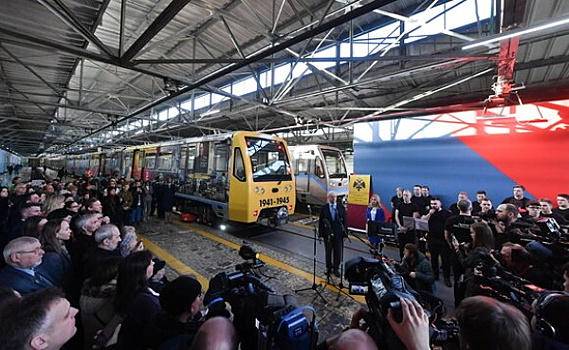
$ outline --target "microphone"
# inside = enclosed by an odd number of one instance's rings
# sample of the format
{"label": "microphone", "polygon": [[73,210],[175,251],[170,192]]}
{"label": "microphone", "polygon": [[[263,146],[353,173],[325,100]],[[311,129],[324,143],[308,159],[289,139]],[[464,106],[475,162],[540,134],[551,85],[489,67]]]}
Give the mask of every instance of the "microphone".
{"label": "microphone", "polygon": [[312,218],[312,213],[311,206],[309,205],[307,205],[307,208],[309,212],[310,217]]}

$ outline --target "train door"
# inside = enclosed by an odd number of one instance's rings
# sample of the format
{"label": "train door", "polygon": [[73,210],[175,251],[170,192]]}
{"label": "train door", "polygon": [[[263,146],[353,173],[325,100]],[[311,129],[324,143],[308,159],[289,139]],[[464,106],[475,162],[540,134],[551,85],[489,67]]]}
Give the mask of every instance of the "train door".
{"label": "train door", "polygon": [[127,179],[131,177],[133,166],[133,152],[131,151],[125,151],[123,155],[122,164],[122,173],[121,175]]}
{"label": "train door", "polygon": [[246,168],[251,166],[245,163],[245,157],[247,150],[243,144],[238,144],[242,147],[234,147],[232,151],[233,152],[230,178],[229,183],[230,188],[229,203],[229,219],[231,220],[243,222],[250,222],[249,215],[250,207],[249,209],[248,200],[250,188],[250,185],[247,180],[247,174],[252,172]]}
{"label": "train door", "polygon": [[134,150],[133,153],[133,160],[132,173],[131,175],[133,179],[139,180],[141,179],[142,171],[142,166],[144,158],[144,154],[143,151],[139,150]]}
{"label": "train door", "polygon": [[226,142],[219,142],[214,144],[214,175],[212,179],[211,184],[214,189],[214,194],[212,199],[219,201],[226,202],[228,201],[228,193],[229,189],[228,182],[228,178],[227,174],[229,166],[230,145]]}
{"label": "train door", "polygon": [[142,172],[142,180],[144,181],[148,181],[152,180],[156,165],[156,160],[157,154],[156,149],[146,149],[148,150],[144,150],[144,158]]}
{"label": "train door", "polygon": [[[308,200],[312,191],[314,191],[316,183],[313,178],[316,169],[314,152],[310,150],[302,151],[297,150],[294,154],[295,183],[296,185],[297,200],[302,203],[306,203]],[[319,173],[322,173],[322,165],[318,165]]]}
{"label": "train door", "polygon": [[181,150],[181,164],[183,164],[182,171],[181,175],[183,180],[182,181],[180,191],[187,194],[194,194],[196,190],[197,186],[196,178],[194,172],[194,162],[196,155],[196,144],[186,144],[182,145]]}

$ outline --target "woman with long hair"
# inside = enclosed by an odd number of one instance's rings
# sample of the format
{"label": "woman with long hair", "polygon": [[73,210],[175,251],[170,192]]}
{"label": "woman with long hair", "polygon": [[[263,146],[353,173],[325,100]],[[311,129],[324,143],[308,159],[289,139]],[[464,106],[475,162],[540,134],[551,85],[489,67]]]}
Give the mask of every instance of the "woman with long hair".
{"label": "woman with long hair", "polygon": [[73,273],[71,259],[66,247],[64,243],[71,238],[71,231],[69,227],[69,223],[63,219],[55,219],[47,222],[43,228],[39,238],[45,253],[42,259],[42,264],[38,267],[38,271],[42,272],[57,286],[64,289],[67,295],[72,284]]}
{"label": "woman with long hair", "polygon": [[48,221],[44,216],[41,216],[32,216],[27,218],[24,223],[20,235],[23,236],[27,236],[34,237],[39,239],[44,226]]}
{"label": "woman with long hair", "polygon": [[156,315],[161,309],[157,294],[149,288],[149,280],[153,273],[153,265],[152,254],[147,251],[137,251],[124,258],[119,268],[117,283],[117,292],[115,300],[116,309],[125,316],[118,338],[118,344],[120,349],[145,349],[149,347],[153,347],[157,341],[153,334],[151,325]]}
{"label": "woman with long hair", "polygon": [[464,293],[458,289],[455,292],[455,304],[457,305],[462,299],[466,297],[478,295],[478,286],[475,280],[474,269],[484,261],[489,255],[494,246],[494,237],[491,228],[484,222],[477,222],[472,224],[470,229],[472,240],[472,244],[470,246],[462,246],[457,243],[459,242],[453,242],[453,246],[457,253],[458,259],[465,270],[464,275]]}
{"label": "woman with long hair", "polygon": [[93,344],[94,337],[97,331],[104,328],[112,319],[116,313],[115,302],[116,289],[118,269],[122,259],[121,257],[112,257],[103,260],[96,268],[93,274],[83,283],[79,303],[84,335],[85,349],[91,349]]}
{"label": "woman with long hair", "polygon": [[369,205],[366,212],[366,216],[368,239],[369,243],[376,249],[377,249],[382,240],[378,235],[378,223],[385,222],[385,213],[381,205],[381,201],[379,195],[375,194],[371,196]]}
{"label": "woman with long hair", "polygon": [[433,271],[430,262],[423,253],[419,251],[417,245],[408,242],[404,247],[404,255],[401,264],[401,270],[398,272],[402,272],[405,279],[416,291],[426,291],[432,293],[433,291],[433,285],[435,280]]}
{"label": "woman with long hair", "polygon": [[43,203],[42,207],[42,211],[47,215],[54,210],[63,208],[64,206],[65,197],[61,195],[55,194],[46,197],[45,201]]}

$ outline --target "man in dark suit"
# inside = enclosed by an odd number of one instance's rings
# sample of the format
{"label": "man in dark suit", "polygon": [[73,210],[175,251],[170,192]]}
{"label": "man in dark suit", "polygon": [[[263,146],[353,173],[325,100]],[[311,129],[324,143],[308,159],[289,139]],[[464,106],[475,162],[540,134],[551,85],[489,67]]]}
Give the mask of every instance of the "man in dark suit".
{"label": "man in dark suit", "polygon": [[346,210],[342,204],[338,205],[336,202],[337,197],[335,193],[329,192],[327,196],[327,204],[321,207],[319,218],[319,236],[324,239],[325,247],[326,265],[327,271],[326,273],[328,277],[333,272],[336,277],[340,277],[339,268],[342,257],[343,239],[347,234],[347,215]]}
{"label": "man in dark suit", "polygon": [[24,236],[14,239],[7,244],[3,251],[3,255],[7,265],[0,270],[0,286],[4,286],[9,287],[23,295],[55,286],[48,278],[35,271],[35,268],[41,264],[44,252],[38,239],[33,237]]}

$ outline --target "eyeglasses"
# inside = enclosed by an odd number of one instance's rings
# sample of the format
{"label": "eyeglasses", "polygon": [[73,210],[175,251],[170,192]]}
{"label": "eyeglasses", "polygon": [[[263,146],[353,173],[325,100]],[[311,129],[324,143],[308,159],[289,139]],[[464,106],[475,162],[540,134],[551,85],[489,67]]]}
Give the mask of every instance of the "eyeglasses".
{"label": "eyeglasses", "polygon": [[15,253],[20,254],[31,254],[33,253],[38,254],[42,251],[44,250],[40,247],[38,247],[33,250],[25,251],[19,251]]}

